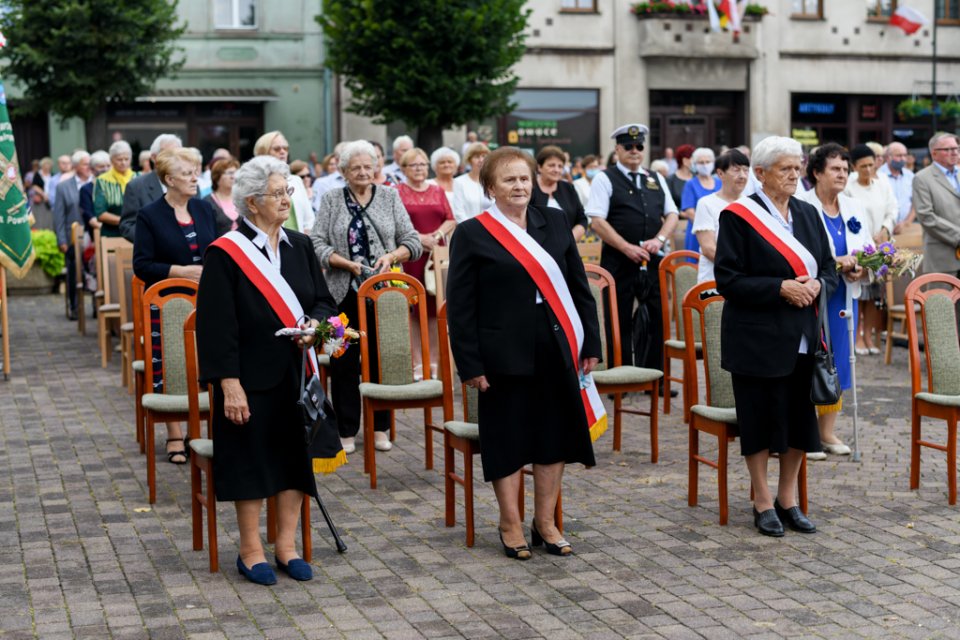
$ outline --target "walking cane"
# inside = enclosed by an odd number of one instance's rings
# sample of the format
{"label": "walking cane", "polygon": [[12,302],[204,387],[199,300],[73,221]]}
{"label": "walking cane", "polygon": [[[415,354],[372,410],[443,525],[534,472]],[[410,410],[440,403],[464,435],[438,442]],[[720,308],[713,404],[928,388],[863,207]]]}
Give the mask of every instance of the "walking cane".
{"label": "walking cane", "polygon": [[845,309],[841,310],[840,316],[846,319],[848,331],[849,349],[849,360],[851,368],[851,384],[853,408],[854,443],[853,452],[851,458],[852,462],[860,462],[861,458],[859,443],[858,414],[857,388],[856,375],[855,331],[855,317],[853,311],[853,299],[852,290],[853,288],[849,282],[846,287],[846,294]]}
{"label": "walking cane", "polygon": [[319,491],[316,491],[315,500],[335,541],[337,551],[342,554],[347,550],[347,546],[343,541],[339,534],[339,533],[328,512],[319,496]]}

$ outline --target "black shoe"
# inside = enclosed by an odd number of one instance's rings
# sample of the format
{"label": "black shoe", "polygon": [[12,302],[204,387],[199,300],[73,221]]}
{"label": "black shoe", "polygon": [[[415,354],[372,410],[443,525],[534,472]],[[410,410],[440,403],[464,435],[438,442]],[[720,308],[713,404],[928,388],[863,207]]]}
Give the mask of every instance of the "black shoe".
{"label": "black shoe", "polygon": [[788,509],[782,508],[777,500],[775,500],[774,507],[778,518],[792,530],[803,533],[816,533],[816,527],[803,513],[799,506],[795,506]]}
{"label": "black shoe", "polygon": [[77,321],[78,319],[78,315],[76,310],[70,310],[68,314],[68,319],[71,321]]}
{"label": "black shoe", "polygon": [[275,557],[277,568],[295,580],[300,581],[308,581],[313,579],[313,573],[310,564],[300,558],[291,559],[287,564],[282,563]]}
{"label": "black shoe", "polygon": [[755,525],[761,534],[773,537],[780,537],[784,536],[784,531],[783,526],[777,515],[776,509],[769,509],[759,513],[754,506],[753,511]]}
{"label": "black shoe", "polygon": [[503,540],[502,531],[500,533],[500,541],[503,546],[504,552],[507,557],[512,559],[525,560],[530,559],[532,555],[529,548],[526,544],[516,547],[510,547],[505,544]]}
{"label": "black shoe", "polygon": [[237,566],[238,572],[248,580],[253,583],[267,586],[276,584],[277,580],[276,575],[272,568],[269,564],[265,562],[256,564],[249,568],[245,566],[239,554],[237,560]]}
{"label": "black shoe", "polygon": [[532,539],[531,543],[534,548],[543,544],[547,552],[552,555],[563,556],[567,556],[572,554],[572,547],[566,540],[562,538],[555,543],[551,543],[545,540],[539,533],[535,524],[531,524],[531,531]]}
{"label": "black shoe", "polygon": [[189,454],[186,447],[186,439],[178,438],[169,438],[165,441],[168,443],[173,442],[184,442],[184,449],[173,451],[166,450],[168,462],[177,465],[183,465],[187,464]]}
{"label": "black shoe", "polygon": [[[676,388],[671,388],[670,395],[671,398],[675,398],[680,394]],[[664,397],[664,387],[661,385],[658,390],[658,394],[660,397]],[[648,390],[644,391],[644,395],[650,395],[650,391]]]}

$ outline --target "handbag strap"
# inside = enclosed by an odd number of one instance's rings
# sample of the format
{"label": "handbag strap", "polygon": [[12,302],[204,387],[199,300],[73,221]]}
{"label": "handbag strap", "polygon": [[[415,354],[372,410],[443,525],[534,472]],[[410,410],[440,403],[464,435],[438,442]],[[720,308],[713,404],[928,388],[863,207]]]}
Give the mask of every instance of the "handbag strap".
{"label": "handbag strap", "polygon": [[307,349],[303,347],[302,352],[302,360],[300,388],[300,393],[298,397],[302,403],[303,396],[305,389],[306,382],[307,362]]}
{"label": "handbag strap", "polygon": [[818,334],[821,333],[824,335],[826,347],[828,352],[832,353],[832,342],[830,332],[829,322],[827,319],[827,298],[824,292],[824,284],[822,279],[820,280],[821,288],[819,296],[820,300],[819,305],[819,316],[818,320],[819,328]]}

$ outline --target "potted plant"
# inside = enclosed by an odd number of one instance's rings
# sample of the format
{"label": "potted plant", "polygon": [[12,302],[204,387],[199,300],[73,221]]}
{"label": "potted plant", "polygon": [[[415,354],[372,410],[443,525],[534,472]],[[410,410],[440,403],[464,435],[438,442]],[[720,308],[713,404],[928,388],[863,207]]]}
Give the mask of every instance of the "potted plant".
{"label": "potted plant", "polygon": [[[904,121],[912,120],[930,115],[934,112],[932,100],[925,98],[912,98],[901,101],[897,106],[896,111],[899,118]],[[938,116],[946,120],[955,120],[960,118],[960,102],[953,100],[947,100],[945,101],[938,101],[936,112]]]}
{"label": "potted plant", "polygon": [[[707,0],[701,0],[695,3],[678,2],[674,0],[653,0],[655,1],[639,2],[632,5],[630,11],[639,19],[644,19],[656,17],[677,17],[706,18],[708,14]],[[758,20],[768,13],[767,7],[756,3],[746,4],[742,18],[750,20]]]}

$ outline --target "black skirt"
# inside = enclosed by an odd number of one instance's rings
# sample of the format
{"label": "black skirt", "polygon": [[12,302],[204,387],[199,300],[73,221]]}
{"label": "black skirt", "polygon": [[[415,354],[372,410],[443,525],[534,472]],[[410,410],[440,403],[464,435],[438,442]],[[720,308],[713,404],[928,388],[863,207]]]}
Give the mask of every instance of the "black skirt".
{"label": "black skirt", "polygon": [[291,368],[279,386],[269,390],[256,392],[246,391],[251,418],[246,425],[236,425],[224,416],[224,397],[219,384],[214,384],[214,477],[217,501],[230,501],[269,498],[284,490],[299,490],[311,496],[316,496],[316,485],[304,435],[301,410],[298,404],[299,382]]}
{"label": "black skirt", "polygon": [[491,388],[479,394],[478,413],[482,465],[485,481],[492,481],[509,476],[527,464],[580,463],[591,467],[596,463],[576,372],[566,366],[544,304],[541,304],[536,333],[535,372],[532,376],[486,374]]}
{"label": "black skirt", "polygon": [[772,453],[786,453],[790,448],[810,452],[818,452],[822,450],[817,419],[814,406],[810,400],[810,386],[812,373],[813,357],[807,354],[800,354],[792,374],[781,377],[766,378],[731,374],[740,434],[741,454],[747,456],[767,449]]}

